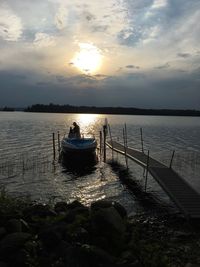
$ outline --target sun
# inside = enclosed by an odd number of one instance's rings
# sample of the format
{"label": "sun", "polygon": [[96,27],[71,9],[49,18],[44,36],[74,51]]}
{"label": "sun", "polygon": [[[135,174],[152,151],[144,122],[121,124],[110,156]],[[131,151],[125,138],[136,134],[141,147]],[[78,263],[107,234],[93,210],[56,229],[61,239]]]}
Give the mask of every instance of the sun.
{"label": "sun", "polygon": [[92,44],[88,43],[79,43],[80,50],[77,52],[71,62],[71,64],[72,64],[81,71],[84,72],[89,73],[93,73],[98,70],[101,66],[102,62],[102,56],[100,51],[97,47]]}

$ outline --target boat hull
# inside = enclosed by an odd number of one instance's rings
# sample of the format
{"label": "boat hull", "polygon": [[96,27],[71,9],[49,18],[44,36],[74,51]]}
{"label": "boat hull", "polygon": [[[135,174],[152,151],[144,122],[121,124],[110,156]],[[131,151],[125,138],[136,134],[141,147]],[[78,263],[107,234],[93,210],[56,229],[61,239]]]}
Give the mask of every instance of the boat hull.
{"label": "boat hull", "polygon": [[61,145],[62,147],[62,152],[63,154],[72,155],[79,155],[81,156],[94,153],[96,152],[97,144],[96,140],[93,138],[83,138],[79,139],[71,138],[64,138]]}
{"label": "boat hull", "polygon": [[80,154],[77,154],[63,153],[61,159],[61,163],[65,171],[72,173],[75,175],[74,178],[87,175],[92,173],[95,171],[96,167],[95,167],[98,161],[98,158],[95,152],[94,153],[84,154],[84,156]]}

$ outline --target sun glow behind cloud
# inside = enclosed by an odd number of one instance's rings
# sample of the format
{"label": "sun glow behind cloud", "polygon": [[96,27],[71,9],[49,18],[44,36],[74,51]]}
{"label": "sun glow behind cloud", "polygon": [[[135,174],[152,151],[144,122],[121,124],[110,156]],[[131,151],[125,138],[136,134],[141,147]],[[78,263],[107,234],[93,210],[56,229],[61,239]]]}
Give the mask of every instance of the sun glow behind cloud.
{"label": "sun glow behind cloud", "polygon": [[80,50],[77,52],[71,62],[71,64],[72,64],[82,72],[91,73],[93,73],[100,69],[102,62],[102,56],[100,50],[92,44],[86,43],[79,43]]}

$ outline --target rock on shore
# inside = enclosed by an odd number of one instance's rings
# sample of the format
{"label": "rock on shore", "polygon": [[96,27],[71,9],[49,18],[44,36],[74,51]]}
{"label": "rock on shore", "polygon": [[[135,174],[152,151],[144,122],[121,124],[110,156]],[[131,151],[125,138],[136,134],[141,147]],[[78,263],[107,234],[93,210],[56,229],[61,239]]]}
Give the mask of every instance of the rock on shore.
{"label": "rock on shore", "polygon": [[166,266],[183,267],[194,266],[200,263],[199,237],[191,235],[192,233],[177,231],[173,230],[160,220],[138,216],[134,218],[128,218],[127,213],[123,206],[116,202],[103,200],[93,203],[90,207],[86,207],[77,201],[68,204],[64,202],[57,202],[53,208],[47,205],[37,204],[33,204],[27,205],[17,212],[7,214],[6,211],[0,214],[0,267],[12,267],[17,266],[24,267],[29,266],[34,267],[45,266],[64,267],[110,267],[114,266],[125,267],[162,267]]}

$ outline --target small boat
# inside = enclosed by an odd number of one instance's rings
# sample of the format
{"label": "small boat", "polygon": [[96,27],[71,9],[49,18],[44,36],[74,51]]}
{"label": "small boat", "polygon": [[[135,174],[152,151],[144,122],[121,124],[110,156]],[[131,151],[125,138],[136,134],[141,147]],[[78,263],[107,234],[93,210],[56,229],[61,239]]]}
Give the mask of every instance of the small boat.
{"label": "small boat", "polygon": [[97,142],[95,138],[94,137],[90,137],[74,138],[64,137],[61,143],[61,146],[63,154],[72,155],[86,155],[95,153],[97,146]]}

